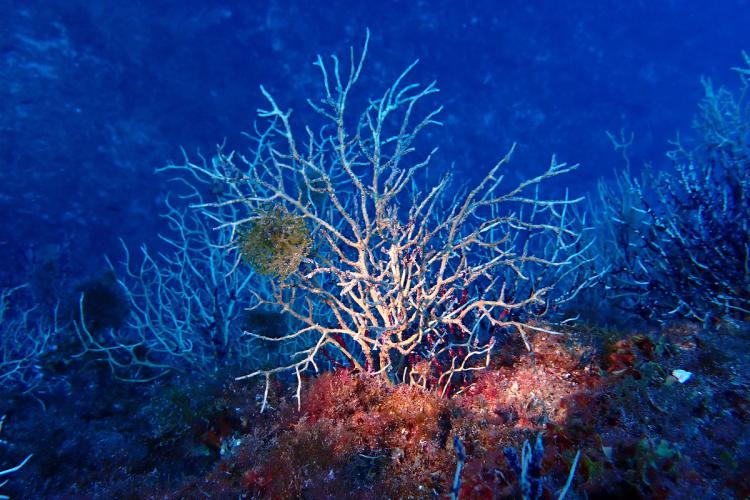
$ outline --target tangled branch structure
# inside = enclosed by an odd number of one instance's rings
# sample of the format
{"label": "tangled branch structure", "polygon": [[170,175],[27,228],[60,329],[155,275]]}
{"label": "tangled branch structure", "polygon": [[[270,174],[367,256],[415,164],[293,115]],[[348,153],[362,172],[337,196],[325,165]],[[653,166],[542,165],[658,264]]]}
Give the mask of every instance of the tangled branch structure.
{"label": "tangled branch structure", "polygon": [[[724,88],[715,89],[709,80],[703,80],[704,93],[694,125],[699,141],[673,140],[674,149],[667,154],[674,168],[645,177],[645,182],[630,174],[627,168],[619,175],[614,185],[600,184],[603,213],[600,218],[607,234],[599,240],[606,243],[598,258],[610,269],[606,279],[610,296],[622,309],[648,319],[660,322],[683,318],[705,322],[722,319],[743,321],[750,317],[750,97],[750,57],[744,54],[746,67],[734,68],[740,75],[742,84],[738,97]],[[610,136],[616,148],[624,152],[627,164],[627,149],[632,139]]]}
{"label": "tangled branch structure", "polygon": [[[217,223],[219,230],[232,229],[230,249],[248,251],[242,236],[271,211],[280,210],[304,222],[311,233],[312,249],[302,245],[289,261],[300,263],[270,284],[270,294],[255,293],[255,307],[276,308],[290,318],[290,332],[277,337],[247,332],[250,337],[297,346],[287,363],[242,377],[269,377],[282,372],[292,372],[300,381],[302,372],[325,362],[381,375],[391,383],[400,381],[438,389],[445,394],[471,371],[487,367],[499,334],[514,329],[527,343],[530,330],[548,330],[534,319],[577,293],[588,282],[581,277],[586,252],[573,207],[580,199],[542,199],[539,184],[576,168],[553,160],[543,173],[506,188],[505,181],[514,147],[471,189],[452,189],[450,172],[423,190],[437,148],[421,153],[421,131],[437,124],[441,107],[423,110],[423,104],[438,91],[434,82],[426,86],[406,82],[415,63],[408,67],[378,99],[370,99],[359,114],[354,114],[351,93],[363,70],[370,34],[359,57],[351,48],[348,67],[333,55],[330,65],[319,56],[315,64],[322,75],[323,97],[319,102],[307,101],[323,122],[317,131],[308,125],[300,137],[290,115],[264,87],[260,87],[269,107],[259,110],[250,150],[244,154],[225,151],[223,145],[211,160],[173,167],[187,169],[198,178],[224,186],[226,200],[199,205]],[[241,217],[225,218],[226,207],[238,207]]]}

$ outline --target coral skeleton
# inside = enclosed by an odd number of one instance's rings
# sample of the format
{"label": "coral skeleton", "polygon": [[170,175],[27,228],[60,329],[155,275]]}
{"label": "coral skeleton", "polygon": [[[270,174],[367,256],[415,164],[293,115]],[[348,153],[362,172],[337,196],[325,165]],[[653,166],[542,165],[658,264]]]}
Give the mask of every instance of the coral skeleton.
{"label": "coral skeleton", "polygon": [[[704,96],[693,126],[700,139],[696,142],[676,138],[668,155],[674,168],[639,178],[630,173],[627,151],[634,138],[609,134],[616,149],[622,151],[626,167],[618,176],[615,185],[600,183],[603,212],[599,217],[606,234],[599,240],[606,245],[598,252],[602,267],[606,267],[608,294],[622,309],[641,317],[661,322],[683,317],[708,324],[717,320],[742,321],[750,315],[750,90],[749,68],[734,68],[740,75],[742,84],[738,98],[724,88],[715,89],[709,80],[703,79]],[[746,64],[750,69],[750,58],[744,54]]]}
{"label": "coral skeleton", "polygon": [[264,377],[268,388],[270,376],[288,371],[300,380],[305,371],[326,363],[382,375],[389,383],[402,382],[438,389],[444,395],[468,372],[487,367],[499,334],[515,330],[527,343],[530,330],[548,331],[536,319],[577,293],[586,283],[580,273],[588,261],[574,205],[580,200],[565,195],[556,200],[541,197],[539,184],[577,168],[552,160],[544,172],[506,187],[513,147],[472,188],[453,188],[450,172],[432,183],[429,168],[437,152],[436,148],[420,154],[423,130],[439,124],[440,107],[424,110],[423,104],[438,91],[434,82],[424,86],[407,82],[415,63],[398,76],[379,98],[368,100],[359,114],[354,114],[353,90],[362,72],[368,48],[369,34],[359,57],[352,47],[347,66],[334,56],[328,65],[319,55],[315,64],[322,74],[323,98],[307,102],[323,122],[317,130],[308,124],[300,138],[291,116],[264,87],[260,89],[269,106],[259,110],[250,150],[243,154],[220,147],[212,160],[176,166],[207,182],[223,184],[228,200],[197,205],[218,223],[218,231],[231,229],[231,249],[237,250],[237,267],[242,254],[247,252],[247,230],[277,206],[310,228],[313,250],[307,255],[307,242],[292,256],[299,264],[271,281],[271,295],[254,291],[255,307],[274,307],[290,317],[291,333],[273,338],[247,331],[250,337],[296,345],[296,353],[277,367],[252,372],[243,378]]}
{"label": "coral skeleton", "polygon": [[[170,233],[160,236],[167,249],[154,254],[145,245],[140,248],[141,258],[135,258],[123,242],[124,258],[121,263],[108,262],[129,307],[128,319],[123,326],[95,333],[88,327],[84,306],[85,294],[80,295],[78,320],[73,324],[84,350],[77,356],[95,357],[107,363],[117,379],[133,382],[147,382],[176,371],[213,376],[221,367],[236,365],[251,367],[260,353],[253,344],[242,339],[242,321],[244,317],[241,291],[249,286],[256,274],[246,268],[232,270],[233,262],[220,245],[228,232],[214,232],[206,220],[193,210],[175,205],[167,196],[165,217],[171,229]],[[203,185],[179,179],[188,192],[181,198],[201,203]]]}
{"label": "coral skeleton", "polygon": [[[2,479],[3,477],[11,475],[19,471],[30,461],[34,454],[30,454],[19,463],[15,466],[0,470],[0,489],[8,483],[7,479]],[[5,416],[0,417],[0,431],[1,433],[5,420]],[[0,492],[0,500],[10,500],[10,497]]]}
{"label": "coral skeleton", "polygon": [[10,288],[0,290],[0,382],[0,388],[9,392],[18,391],[31,394],[46,382],[42,367],[42,357],[55,349],[58,337],[65,327],[59,320],[58,305],[53,308],[50,317],[43,313],[39,305],[33,305],[33,300],[30,296],[28,283]]}

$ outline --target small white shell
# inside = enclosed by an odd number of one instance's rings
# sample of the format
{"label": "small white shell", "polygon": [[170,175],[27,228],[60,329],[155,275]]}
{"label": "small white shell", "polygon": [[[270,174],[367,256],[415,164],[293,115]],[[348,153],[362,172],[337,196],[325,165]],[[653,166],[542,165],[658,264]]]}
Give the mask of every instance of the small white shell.
{"label": "small white shell", "polygon": [[681,369],[676,369],[672,371],[672,376],[674,376],[680,383],[684,383],[690,379],[692,375],[692,373]]}

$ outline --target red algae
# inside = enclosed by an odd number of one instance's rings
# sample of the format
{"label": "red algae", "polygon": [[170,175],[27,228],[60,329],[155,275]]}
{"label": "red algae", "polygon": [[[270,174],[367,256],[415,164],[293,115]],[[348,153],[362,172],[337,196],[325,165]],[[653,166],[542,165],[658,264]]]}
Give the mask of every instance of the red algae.
{"label": "red algae", "polygon": [[[684,386],[671,379],[670,371],[678,366],[698,371],[700,366],[713,367],[726,342],[747,342],[738,336],[709,338],[684,333],[684,329],[674,328],[648,334],[624,335],[598,352],[569,336],[536,335],[531,353],[519,350],[497,358],[487,370],[479,372],[449,399],[435,392],[405,385],[389,386],[380,378],[341,369],[303,381],[301,409],[280,387],[270,396],[277,404],[271,414],[256,415],[245,430],[234,433],[239,445],[221,458],[221,465],[205,478],[183,488],[172,498],[189,497],[195,491],[266,498],[430,498],[449,493],[457,459],[452,439],[458,438],[465,447],[466,456],[458,498],[498,498],[520,496],[518,478],[507,457],[507,449],[517,450],[541,432],[545,448],[541,463],[542,485],[546,495],[554,495],[564,484],[577,452],[581,451],[573,487],[592,497],[627,495],[634,498],[683,496],[689,491],[727,491],[739,495],[749,487],[740,473],[743,461],[737,447],[747,436],[747,399],[739,389],[725,389],[719,376],[731,368],[707,370]],[[720,477],[710,479],[699,473],[718,459],[724,468]],[[744,352],[733,345],[730,352]]]}

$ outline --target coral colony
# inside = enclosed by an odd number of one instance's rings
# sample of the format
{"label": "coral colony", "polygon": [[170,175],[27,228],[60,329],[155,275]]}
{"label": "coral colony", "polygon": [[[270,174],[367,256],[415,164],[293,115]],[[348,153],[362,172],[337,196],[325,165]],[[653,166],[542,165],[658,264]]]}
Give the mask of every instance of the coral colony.
{"label": "coral colony", "polygon": [[[718,390],[716,381],[736,368],[715,363],[725,345],[742,346],[750,316],[750,164],[748,92],[750,57],[736,70],[743,82],[739,97],[704,80],[694,143],[678,140],[669,154],[674,169],[640,179],[626,167],[613,184],[601,183],[599,202],[555,188],[577,167],[551,159],[547,167],[523,179],[516,174],[514,145],[471,183],[457,180],[430,140],[429,131],[442,125],[437,85],[415,83],[412,63],[379,94],[364,99],[357,91],[370,43],[369,32],[360,51],[352,48],[345,59],[317,57],[321,95],[308,101],[313,119],[304,123],[267,90],[245,150],[221,145],[212,156],[191,156],[158,170],[173,181],[163,216],[169,227],[160,250],[123,246],[122,256],[108,259],[109,273],[99,281],[82,286],[72,304],[58,304],[50,315],[34,304],[27,283],[1,291],[0,385],[5,392],[39,399],[40,388],[62,383],[61,353],[74,347],[63,361],[131,386],[146,382],[153,397],[175,402],[171,410],[154,418],[166,432],[151,442],[199,443],[215,461],[182,481],[140,479],[135,471],[118,485],[80,481],[83,497],[117,497],[123,490],[140,497],[270,497],[343,498],[353,494],[366,497],[537,498],[626,494],[637,496],[685,495],[683,480],[741,497],[750,487],[738,474],[750,461],[730,444],[703,444],[711,453],[690,455],[690,426],[723,422],[738,444],[748,433],[726,416],[746,421],[750,412],[743,371],[734,387]],[[18,485],[40,456],[17,451],[0,462],[0,486]],[[641,320],[652,329],[629,334],[593,325],[586,311],[608,311],[621,322]],[[721,480],[695,479],[708,460],[724,472]],[[632,137],[609,135],[626,162]],[[207,380],[230,384],[205,395]],[[164,396],[181,385],[185,395]],[[167,453],[167,443],[150,453]],[[198,408],[204,396],[214,401]]]}
{"label": "coral colony", "polygon": [[[439,124],[440,108],[429,109],[424,102],[438,91],[434,83],[424,86],[407,81],[413,65],[405,70],[378,99],[371,99],[358,115],[350,109],[349,95],[360,77],[368,47],[367,40],[360,56],[351,51],[349,63],[343,66],[335,56],[329,66],[319,57],[315,65],[320,68],[325,94],[319,102],[309,101],[323,122],[317,127],[307,126],[301,138],[294,135],[290,111],[282,111],[274,98],[262,88],[269,109],[261,110],[250,152],[242,154],[220,150],[209,162],[182,166],[204,182],[225,184],[220,201],[198,205],[230,232],[229,248],[236,248],[258,273],[275,275],[268,296],[255,292],[253,307],[275,307],[289,315],[291,332],[274,338],[247,331],[250,338],[292,345],[288,363],[254,372],[246,377],[263,376],[268,387],[270,375],[291,370],[298,380],[308,370],[319,370],[318,363],[352,367],[359,372],[380,374],[386,381],[407,383],[448,393],[451,386],[460,387],[466,373],[487,367],[499,332],[513,328],[527,343],[529,331],[548,331],[534,321],[521,321],[522,314],[535,318],[572,296],[582,285],[576,282],[587,252],[572,207],[579,199],[542,200],[536,188],[541,182],[574,169],[553,159],[546,172],[508,188],[505,181],[512,151],[499,160],[479,183],[455,195],[450,172],[436,181],[425,175],[436,149],[420,157],[415,146],[423,129]],[[226,207],[237,210],[228,217]]]}

